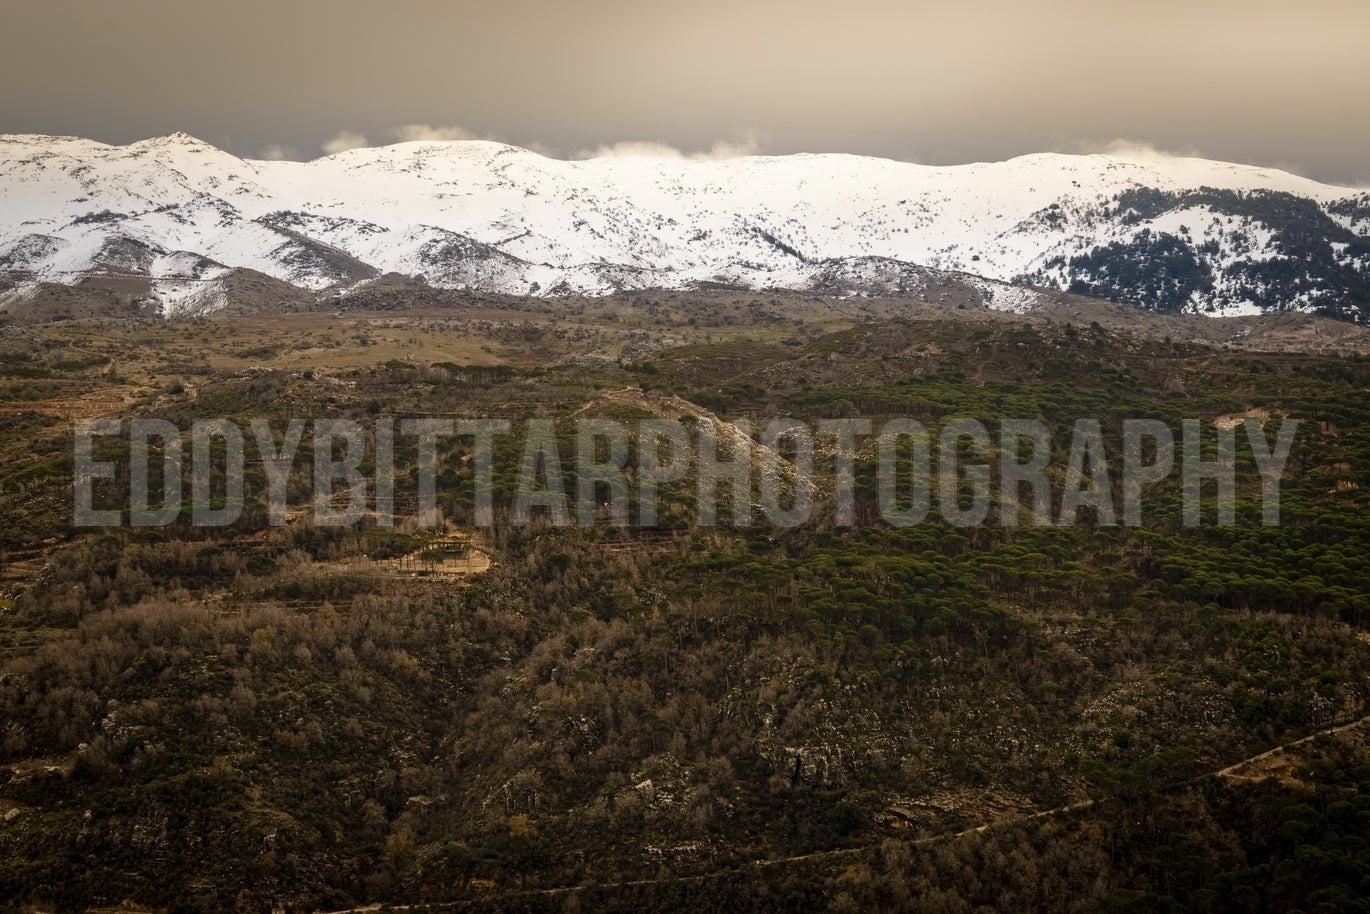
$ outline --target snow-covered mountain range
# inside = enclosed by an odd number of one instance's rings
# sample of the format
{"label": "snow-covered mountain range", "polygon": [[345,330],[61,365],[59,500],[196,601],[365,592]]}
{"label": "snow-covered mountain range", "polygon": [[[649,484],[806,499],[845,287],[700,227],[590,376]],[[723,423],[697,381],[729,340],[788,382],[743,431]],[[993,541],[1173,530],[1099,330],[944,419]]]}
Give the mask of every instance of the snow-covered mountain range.
{"label": "snow-covered mountain range", "polygon": [[619,156],[567,162],[491,141],[417,142],[348,151],[306,163],[244,160],[182,133],[120,147],[82,139],[40,136],[0,136],[0,307],[47,284],[75,284],[95,275],[139,279],[167,313],[212,310],[232,295],[230,278],[250,270],[313,292],[346,290],[396,272],[437,287],[542,295],[725,284],[757,288],[917,290],[933,269],[983,276],[984,298],[1000,307],[1023,308],[1032,295],[1001,283],[1029,283],[1104,297],[1157,310],[1232,314],[1276,310],[1312,311],[1361,322],[1370,322],[1370,194],[1266,168],[1148,154],[1026,156],[1004,162],[938,167],[847,155],[801,155],[704,160]]}

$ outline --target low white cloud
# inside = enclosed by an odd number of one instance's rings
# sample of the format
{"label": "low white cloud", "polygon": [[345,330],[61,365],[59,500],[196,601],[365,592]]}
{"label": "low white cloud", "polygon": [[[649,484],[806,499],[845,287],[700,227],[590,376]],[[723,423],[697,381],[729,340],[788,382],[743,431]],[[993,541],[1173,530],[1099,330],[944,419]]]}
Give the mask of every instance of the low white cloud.
{"label": "low white cloud", "polygon": [[[634,157],[684,161],[714,161],[761,154],[764,144],[763,134],[757,129],[738,130],[728,137],[716,139],[706,150],[686,151],[666,143],[651,141],[626,141],[581,149],[567,156],[561,150],[536,142],[522,144],[524,148],[548,158],[567,158],[579,160],[611,157],[616,158]],[[504,141],[493,135],[480,133],[458,125],[438,126],[427,124],[406,124],[390,128],[386,133],[393,142]],[[366,135],[360,131],[342,130],[321,145],[327,155],[374,145]],[[263,158],[289,159],[298,157],[292,147],[270,146],[263,154]]]}
{"label": "low white cloud", "polygon": [[736,132],[732,138],[723,138],[715,140],[709,152],[695,157],[713,160],[734,158],[758,155],[763,151],[764,137],[756,127]]}
{"label": "low white cloud", "polygon": [[536,141],[524,145],[523,147],[529,151],[546,158],[554,158],[558,157],[558,152],[552,147]]}
{"label": "low white cloud", "polygon": [[[461,126],[437,126],[426,124],[407,124],[390,128],[386,133],[393,142],[433,142],[479,140],[494,140],[492,136],[479,134]],[[353,149],[370,147],[374,145],[365,133],[351,130],[342,130],[323,143],[321,147],[325,154],[330,155]]]}
{"label": "low white cloud", "polygon": [[261,151],[259,159],[274,161],[299,161],[301,157],[298,150],[294,147],[280,144],[271,144]]}
{"label": "low white cloud", "polygon": [[333,137],[322,144],[323,151],[328,155],[334,155],[352,149],[368,147],[372,144],[363,133],[348,130],[344,130],[339,132]]}
{"label": "low white cloud", "polygon": [[1073,140],[1058,144],[1054,151],[1078,155],[1103,154],[1121,158],[1142,159],[1202,158],[1203,154],[1197,149],[1190,147],[1179,149],[1163,149],[1149,142],[1124,138],[1113,138],[1106,140],[1089,139]]}
{"label": "low white cloud", "polygon": [[[1105,141],[1083,140],[1061,144],[1053,151],[1077,154],[1104,154],[1135,161],[1169,160],[1179,158],[1214,159],[1195,147],[1185,147],[1177,149],[1165,149],[1146,141],[1118,138]],[[1255,161],[1248,159],[1219,159],[1223,161],[1231,161],[1255,167],[1282,171],[1302,177],[1308,177],[1300,164],[1280,159]]]}
{"label": "low white cloud", "polygon": [[627,141],[580,150],[572,157],[576,159],[588,159],[612,157],[638,157],[674,160],[709,161],[735,158],[760,154],[763,147],[763,137],[759,130],[749,129],[735,133],[732,137],[716,139],[707,151],[687,152],[668,144],[652,141]]}
{"label": "low white cloud", "polygon": [[667,144],[649,141],[624,141],[612,144],[603,144],[597,147],[579,150],[573,155],[574,159],[623,158],[632,157],[662,159],[684,159],[686,155],[680,150]]}
{"label": "low white cloud", "polygon": [[480,135],[461,126],[434,126],[426,124],[409,124],[391,128],[390,135],[400,142],[425,141],[445,141],[490,140],[494,137]]}

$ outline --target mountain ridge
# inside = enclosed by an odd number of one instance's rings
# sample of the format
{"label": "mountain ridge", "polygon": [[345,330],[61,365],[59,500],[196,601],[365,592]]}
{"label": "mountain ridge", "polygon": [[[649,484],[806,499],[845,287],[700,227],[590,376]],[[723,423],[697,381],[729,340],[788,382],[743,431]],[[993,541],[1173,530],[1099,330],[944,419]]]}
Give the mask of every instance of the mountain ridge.
{"label": "mountain ridge", "polygon": [[[599,294],[643,288],[685,289],[718,282],[754,289],[905,291],[918,270],[948,271],[1093,295],[1152,310],[1227,315],[1297,310],[1364,323],[1370,316],[1370,191],[1325,184],[1271,168],[1145,153],[1073,155],[1041,152],[996,163],[932,166],[836,153],[715,159],[637,155],[563,161],[495,141],[419,141],[350,150],[306,162],[245,159],[181,132],[119,147],[79,138],[0,136],[0,277],[0,309],[34,294],[42,283],[70,285],[90,274],[116,273],[102,257],[109,248],[146,251],[131,264],[163,314],[187,309],[186,282],[211,286],[232,270],[249,270],[313,293],[346,289],[395,272],[440,288],[519,294]],[[875,262],[903,264],[901,286],[867,275]],[[216,265],[190,277],[176,271],[187,259]],[[204,289],[192,296],[203,311]]]}

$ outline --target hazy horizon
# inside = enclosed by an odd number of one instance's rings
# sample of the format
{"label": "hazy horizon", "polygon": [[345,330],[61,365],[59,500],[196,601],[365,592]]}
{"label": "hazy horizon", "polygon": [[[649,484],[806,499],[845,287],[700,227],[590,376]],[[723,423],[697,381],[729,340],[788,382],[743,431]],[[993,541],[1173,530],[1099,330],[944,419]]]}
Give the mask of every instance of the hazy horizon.
{"label": "hazy horizon", "polygon": [[0,75],[12,89],[0,105],[0,132],[76,135],[118,145],[183,130],[245,158],[311,159],[330,151],[414,139],[495,139],[566,159],[647,146],[686,155],[853,153],[938,165],[1001,160],[1028,153],[1104,151],[1119,141],[1181,154],[1281,168],[1326,182],[1359,187],[1370,183],[1370,93],[1370,61],[1359,46],[1370,29],[1370,5],[1344,0],[1185,4],[1164,0],[1137,11],[1064,0],[1033,5],[987,0],[971,9],[865,0],[836,9],[816,2],[735,7],[712,0],[644,6],[608,0],[548,8],[530,2],[425,4],[300,1],[285,7],[248,0],[220,13],[162,0],[93,5],[70,0],[17,0],[1,14]]}

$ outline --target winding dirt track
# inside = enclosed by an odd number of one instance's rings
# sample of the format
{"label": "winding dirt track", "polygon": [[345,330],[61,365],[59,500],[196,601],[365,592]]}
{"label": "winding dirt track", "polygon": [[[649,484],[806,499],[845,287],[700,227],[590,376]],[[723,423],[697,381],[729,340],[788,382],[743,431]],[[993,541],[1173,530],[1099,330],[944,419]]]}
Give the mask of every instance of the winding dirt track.
{"label": "winding dirt track", "polygon": [[[1216,778],[1252,779],[1237,773],[1243,767],[1261,762],[1316,739],[1350,730],[1370,722],[1370,714],[1358,719],[1310,734],[1224,767],[1169,786],[1168,790],[1175,790]],[[505,892],[479,899],[486,902],[531,897],[566,895],[589,888],[602,889],[674,883],[683,885],[718,878],[721,873],[713,872],[688,876],[635,880],[612,883],[597,883],[592,886],[573,886]],[[1107,798],[1079,801],[1010,819],[1001,819],[959,831],[910,840],[907,844],[916,847],[983,833],[998,827],[1018,824],[1088,809],[1105,802]],[[750,868],[758,870],[807,860],[822,859],[837,859],[869,853],[876,848],[875,844],[860,847],[818,852],[788,857],[752,861],[735,871],[740,873]],[[337,911],[328,914],[359,914],[378,910],[383,906],[379,904]],[[387,911],[405,911],[416,907],[408,905],[384,905]],[[438,902],[427,906],[441,908],[443,903]]]}

